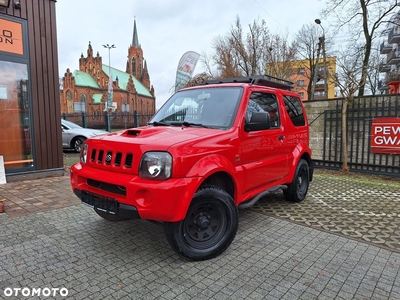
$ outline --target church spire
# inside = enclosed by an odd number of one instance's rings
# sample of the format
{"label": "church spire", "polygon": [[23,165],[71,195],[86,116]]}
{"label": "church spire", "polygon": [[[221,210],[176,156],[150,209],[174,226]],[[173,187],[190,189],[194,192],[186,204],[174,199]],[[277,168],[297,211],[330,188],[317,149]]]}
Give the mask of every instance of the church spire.
{"label": "church spire", "polygon": [[133,32],[132,45],[133,46],[137,48],[141,47],[140,46],[138,41],[138,37],[136,25],[136,19],[134,19],[134,28]]}

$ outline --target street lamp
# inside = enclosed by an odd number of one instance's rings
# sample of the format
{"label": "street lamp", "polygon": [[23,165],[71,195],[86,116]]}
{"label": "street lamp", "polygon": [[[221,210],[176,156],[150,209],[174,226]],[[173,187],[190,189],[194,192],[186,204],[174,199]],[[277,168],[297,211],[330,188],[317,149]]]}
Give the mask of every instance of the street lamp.
{"label": "street lamp", "polygon": [[[106,110],[109,111],[110,111],[112,105],[113,95],[112,84],[112,80],[111,65],[110,52],[112,48],[116,48],[114,44],[113,43],[110,47],[109,43],[102,46],[108,49],[109,61],[109,75],[108,90],[108,94]],[[108,113],[107,118],[108,118],[107,123],[108,131],[111,131],[111,127],[110,116]]]}
{"label": "street lamp", "polygon": [[328,94],[327,69],[326,57],[325,44],[325,32],[323,27],[321,24],[321,20],[319,19],[315,19],[315,23],[319,25],[322,28],[323,34],[321,38],[322,48],[323,53],[324,71],[324,85],[326,96],[328,99]]}

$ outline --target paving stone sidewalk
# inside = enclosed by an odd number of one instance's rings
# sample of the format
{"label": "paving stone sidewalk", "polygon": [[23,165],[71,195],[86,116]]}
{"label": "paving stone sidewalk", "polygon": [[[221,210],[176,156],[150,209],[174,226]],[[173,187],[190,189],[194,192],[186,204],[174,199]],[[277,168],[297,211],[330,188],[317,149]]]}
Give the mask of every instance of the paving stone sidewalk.
{"label": "paving stone sidewalk", "polygon": [[[374,220],[375,215],[381,214],[379,221],[390,214],[390,222],[381,222],[385,225],[397,224],[399,192],[396,186],[388,185],[379,190],[370,182],[351,181],[345,177],[331,178],[317,175],[304,202],[296,204],[284,202],[279,194],[264,198],[253,208],[241,212],[238,234],[227,251],[217,258],[202,262],[191,262],[180,258],[170,248],[164,236],[161,224],[138,220],[116,223],[110,223],[100,218],[88,207],[81,205],[70,189],[67,175],[63,177],[0,185],[0,199],[6,198],[6,213],[0,214],[0,299],[34,299],[30,297],[6,297],[4,292],[17,288],[68,288],[68,297],[41,297],[45,299],[320,299],[400,299],[400,254],[397,248],[362,238],[365,234],[353,227],[357,218],[367,215],[360,227],[369,219]],[[389,235],[396,236],[400,233],[396,227],[387,226]],[[372,226],[384,231],[380,224],[370,221]],[[349,186],[363,191],[356,194]],[[359,206],[353,202],[359,199]],[[340,222],[334,222],[340,216]],[[376,204],[368,206],[371,201]]]}

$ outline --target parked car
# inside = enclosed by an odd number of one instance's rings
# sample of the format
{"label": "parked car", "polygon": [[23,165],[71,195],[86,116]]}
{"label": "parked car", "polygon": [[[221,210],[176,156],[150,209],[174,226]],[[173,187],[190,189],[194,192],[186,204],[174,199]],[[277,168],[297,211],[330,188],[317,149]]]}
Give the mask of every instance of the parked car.
{"label": "parked car", "polygon": [[87,128],[84,128],[72,122],[61,119],[62,135],[62,143],[64,149],[72,149],[76,151],[76,152],[80,152],[81,146],[86,139],[96,136],[108,133],[107,131]]}
{"label": "parked car", "polygon": [[268,193],[282,190],[286,200],[299,203],[305,199],[313,174],[313,165],[309,143],[309,128],[305,110],[298,94],[292,91],[293,83],[279,78],[260,76],[211,80],[201,85],[180,90],[172,96],[158,111],[146,126],[124,130],[103,136],[90,138],[83,143],[79,161],[70,168],[70,180],[73,191],[83,202],[93,208],[100,217],[110,221],[120,221],[137,218],[164,222],[165,237],[173,249],[179,254],[192,260],[202,260],[215,257],[227,249],[235,237],[239,222],[238,209],[247,209]]}

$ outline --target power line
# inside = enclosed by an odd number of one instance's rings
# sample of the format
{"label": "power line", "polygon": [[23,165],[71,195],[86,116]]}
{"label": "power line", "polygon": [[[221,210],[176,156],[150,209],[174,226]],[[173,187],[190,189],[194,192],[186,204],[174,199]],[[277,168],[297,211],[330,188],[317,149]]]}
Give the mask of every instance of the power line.
{"label": "power line", "polygon": [[280,27],[284,28],[285,27],[281,25],[272,15],[268,13],[268,11],[263,8],[256,0],[253,0],[265,13],[277,23]]}

